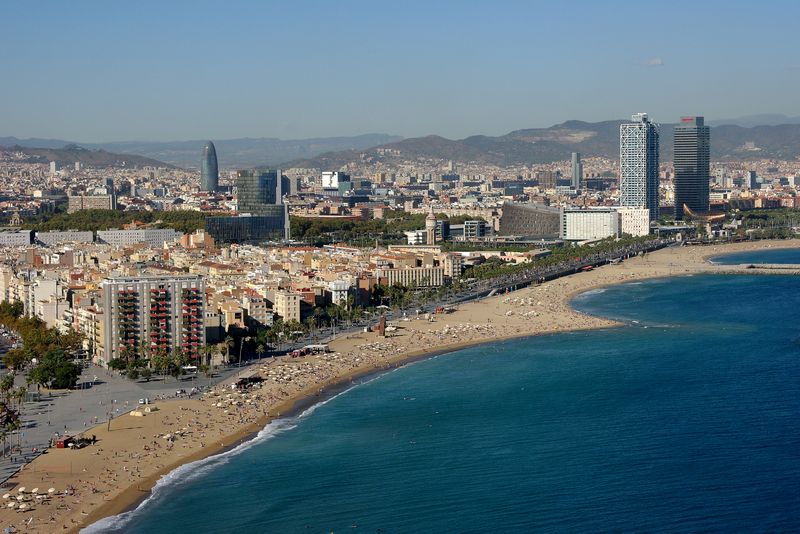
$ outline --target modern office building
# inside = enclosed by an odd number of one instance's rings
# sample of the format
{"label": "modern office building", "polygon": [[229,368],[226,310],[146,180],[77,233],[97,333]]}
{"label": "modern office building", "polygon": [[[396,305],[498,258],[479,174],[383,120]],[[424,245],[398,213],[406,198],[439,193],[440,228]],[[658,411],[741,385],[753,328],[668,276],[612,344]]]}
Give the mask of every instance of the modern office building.
{"label": "modern office building", "polygon": [[583,168],[581,160],[581,154],[577,152],[572,152],[572,179],[571,184],[572,188],[576,189],[580,189],[582,178],[583,172]]}
{"label": "modern office building", "polygon": [[94,241],[94,236],[92,231],[85,231],[69,230],[67,231],[58,231],[36,232],[35,235],[35,241],[46,246],[51,246],[66,243],[90,243]]}
{"label": "modern office building", "polygon": [[260,243],[267,241],[279,241],[288,238],[287,218],[285,212],[286,206],[276,206],[281,209],[276,211],[274,215],[256,215],[244,214],[237,216],[212,216],[206,218],[206,231],[213,239],[215,243],[226,244]]}
{"label": "modern office building", "polygon": [[486,236],[489,232],[490,225],[484,220],[466,220],[463,225],[464,229],[464,239],[466,240],[482,238]]}
{"label": "modern office building", "polygon": [[560,213],[559,209],[543,205],[528,203],[518,203],[504,202],[502,209],[502,215],[499,222],[499,234],[503,236],[511,236],[530,237],[540,239],[553,239],[558,237],[560,226]]}
{"label": "modern office building", "polygon": [[626,234],[632,236],[644,236],[649,235],[650,231],[649,209],[645,208],[638,208],[618,207],[617,210],[619,214],[619,230],[620,234]]}
{"label": "modern office building", "polygon": [[449,240],[450,236],[450,224],[449,220],[436,220],[435,233],[435,238],[437,242],[445,241]]}
{"label": "modern office building", "polygon": [[217,157],[214,142],[208,141],[203,147],[201,161],[201,174],[200,189],[203,191],[214,191],[218,190],[219,184],[219,178]]}
{"label": "modern office building", "polygon": [[274,171],[262,171],[244,170],[237,173],[237,212],[242,213],[248,213],[252,215],[272,215],[277,212],[275,207],[283,204],[284,194],[288,194],[289,180],[280,170]]}
{"label": "modern office building", "polygon": [[644,236],[649,234],[650,228],[649,210],[645,208],[633,208],[617,206],[607,207],[567,208],[560,210],[560,238],[569,241],[590,241],[613,237],[618,237],[624,234],[632,236]]}
{"label": "modern office building", "polygon": [[757,172],[753,170],[750,170],[745,172],[745,183],[747,188],[754,189],[760,189],[760,183],[758,177]]}
{"label": "modern office building", "polygon": [[627,207],[645,207],[649,209],[651,220],[658,218],[659,212],[659,133],[657,124],[650,121],[646,113],[638,113],[633,115],[630,123],[624,123],[620,125],[620,205]]}
{"label": "modern office building", "polygon": [[127,353],[141,354],[143,348],[151,355],[159,352],[169,354],[177,350],[194,359],[198,359],[205,344],[204,312],[205,306],[205,283],[201,277],[192,275],[168,276],[111,277],[102,281],[103,299],[104,343],[106,363]]}
{"label": "modern office building", "polygon": [[674,162],[675,220],[683,219],[685,207],[695,213],[706,213],[709,209],[709,189],[710,171],[709,167],[710,153],[710,128],[704,125],[704,118],[700,116],[694,117],[682,117],[680,122],[674,129]]}
{"label": "modern office building", "polygon": [[13,230],[0,231],[0,246],[20,246],[29,245],[32,243],[33,231],[29,230],[21,230],[17,231]]}
{"label": "modern office building", "polygon": [[217,243],[256,243],[286,239],[290,237],[288,206],[283,203],[283,197],[289,193],[289,179],[279,171],[264,171],[242,170],[237,173],[236,187],[237,191],[237,206],[238,216],[230,217],[220,216],[206,218],[206,230]]}
{"label": "modern office building", "polygon": [[613,207],[606,208],[574,209],[561,209],[561,227],[560,238],[569,241],[590,241],[619,236],[619,214]]}
{"label": "modern office building", "polygon": [[326,171],[321,173],[321,184],[324,189],[339,189],[340,184],[350,182],[350,176],[342,172],[336,171]]}
{"label": "modern office building", "polygon": [[166,243],[172,243],[179,240],[183,234],[172,229],[161,229],[153,228],[152,229],[118,230],[97,231],[97,242],[104,243],[119,247],[129,246],[141,243],[144,243],[154,248],[161,247]]}
{"label": "modern office building", "polygon": [[110,194],[94,195],[72,195],[68,196],[68,202],[67,213],[72,213],[83,210],[97,209],[102,210],[115,210],[117,206],[115,193],[111,192]]}

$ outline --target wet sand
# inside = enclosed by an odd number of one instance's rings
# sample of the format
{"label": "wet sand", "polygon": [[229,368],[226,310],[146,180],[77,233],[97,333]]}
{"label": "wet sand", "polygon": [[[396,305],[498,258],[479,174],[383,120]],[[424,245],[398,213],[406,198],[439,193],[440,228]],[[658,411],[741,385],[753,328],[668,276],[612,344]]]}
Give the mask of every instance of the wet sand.
{"label": "wet sand", "polygon": [[[245,373],[259,375],[266,380],[245,393],[219,387],[203,396],[155,403],[158,410],[139,417],[127,414],[111,421],[110,431],[105,424],[89,429],[84,435],[97,437],[97,443],[80,450],[50,449],[11,478],[3,491],[12,495],[0,502],[0,527],[13,526],[19,532],[74,532],[100,519],[129,509],[146,498],[157,481],[176,467],[226,450],[252,437],[273,419],[293,414],[364,377],[418,359],[487,342],[533,335],[616,326],[614,321],[582,314],[569,306],[574,295],[593,289],[634,280],[708,272],[713,273],[744,272],[743,267],[711,265],[705,258],[723,253],[770,248],[800,248],[800,241],[793,240],[696,247],[671,248],[483,300],[462,305],[454,312],[391,322],[396,328],[383,339],[372,332],[346,335],[329,343],[331,353],[300,358],[280,357],[249,368]],[[9,509],[6,505],[20,494],[18,488],[25,487],[26,510]],[[29,494],[36,487],[41,495],[54,487],[55,491],[46,497]]]}

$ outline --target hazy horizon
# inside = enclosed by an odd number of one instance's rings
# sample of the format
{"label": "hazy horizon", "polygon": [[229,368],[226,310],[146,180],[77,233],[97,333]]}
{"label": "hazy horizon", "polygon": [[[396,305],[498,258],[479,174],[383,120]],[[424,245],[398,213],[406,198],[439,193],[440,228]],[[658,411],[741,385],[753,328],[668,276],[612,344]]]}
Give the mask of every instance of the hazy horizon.
{"label": "hazy horizon", "polygon": [[719,120],[772,112],[793,116],[800,115],[793,89],[800,81],[800,64],[788,44],[800,6],[786,1],[751,4],[677,2],[655,6],[631,2],[596,3],[580,2],[544,3],[410,2],[399,6],[357,1],[295,5],[243,1],[224,6],[208,1],[122,4],[88,1],[67,4],[45,0],[34,11],[27,2],[10,2],[6,7],[6,31],[0,34],[0,43],[6,51],[0,97],[7,104],[0,109],[0,135],[93,143],[273,137],[286,140],[384,133],[408,138],[434,134],[456,140],[476,134],[501,135],[517,129],[551,126],[572,119],[597,122],[646,110],[657,122],[673,123],[682,115],[696,114]]}

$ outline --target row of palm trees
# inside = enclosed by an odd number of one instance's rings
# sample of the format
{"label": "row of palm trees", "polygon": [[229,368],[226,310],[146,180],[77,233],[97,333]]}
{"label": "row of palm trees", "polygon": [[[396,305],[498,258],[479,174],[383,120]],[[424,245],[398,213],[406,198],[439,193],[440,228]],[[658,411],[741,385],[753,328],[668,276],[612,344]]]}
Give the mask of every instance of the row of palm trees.
{"label": "row of palm trees", "polygon": [[14,388],[14,375],[8,372],[0,381],[0,440],[2,440],[2,456],[5,458],[8,440],[10,436],[21,428],[21,413],[24,401],[27,395],[27,388],[23,386]]}

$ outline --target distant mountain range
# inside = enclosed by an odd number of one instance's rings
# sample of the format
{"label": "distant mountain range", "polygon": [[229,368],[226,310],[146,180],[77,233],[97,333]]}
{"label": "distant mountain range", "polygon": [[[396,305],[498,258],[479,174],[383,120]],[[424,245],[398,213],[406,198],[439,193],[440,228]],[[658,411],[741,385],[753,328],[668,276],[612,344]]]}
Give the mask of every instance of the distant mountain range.
{"label": "distant mountain range", "polygon": [[9,146],[3,146],[5,141],[10,138],[0,138],[0,153],[7,152],[21,152],[27,156],[26,163],[48,163],[54,161],[61,167],[71,165],[79,161],[84,166],[99,167],[173,167],[167,163],[138,155],[113,153],[103,150],[92,150],[72,144],[68,144],[59,148],[25,147],[15,143],[8,143]]}
{"label": "distant mountain range", "polygon": [[[220,167],[227,168],[265,166],[279,166],[287,161],[303,158],[311,158],[323,153],[350,149],[361,150],[378,145],[396,141],[403,138],[386,134],[365,134],[359,136],[304,139],[298,140],[284,140],[273,138],[246,138],[222,140],[212,140],[215,145]],[[103,143],[75,143],[63,140],[34,138],[20,139],[13,137],[0,137],[0,146],[10,146],[15,145],[34,148],[60,149],[66,145],[78,145],[90,149],[97,149],[115,152],[137,154],[183,168],[199,168],[202,148],[206,140],[164,142],[134,141]]]}
{"label": "distant mountain range", "polygon": [[[316,157],[291,162],[286,166],[337,170],[354,163],[375,163],[396,164],[427,159],[452,160],[457,163],[474,163],[507,166],[547,163],[569,159],[572,152],[579,152],[585,156],[600,156],[615,159],[619,157],[619,125],[626,121],[617,120],[594,123],[571,121],[545,128],[517,130],[501,136],[494,137],[478,135],[459,140],[452,140],[437,136],[410,138],[364,150],[351,150],[327,153]],[[746,127],[726,124],[712,127],[712,160],[740,160],[758,158],[771,158],[787,160],[800,156],[800,119],[797,124],[787,124]],[[674,124],[661,124],[660,136],[661,160],[671,161]]]}
{"label": "distant mountain range", "polygon": [[792,117],[782,114],[755,114],[732,119],[728,119],[708,121],[708,124],[712,126],[727,125],[733,125],[748,128],[759,126],[774,126],[788,124],[800,124],[800,116],[796,117]]}
{"label": "distant mountain range", "polygon": [[[579,152],[586,156],[599,156],[616,159],[619,153],[619,125],[625,121],[615,120],[592,123],[574,120],[548,127],[517,130],[501,136],[477,135],[455,140],[433,135],[406,139],[386,134],[366,134],[362,136],[287,140],[272,138],[245,138],[214,141],[221,168],[243,168],[261,166],[310,168],[336,170],[352,164],[369,163],[399,164],[415,162],[426,159],[451,160],[457,163],[476,163],[502,166],[527,165],[567,160],[572,152]],[[51,139],[20,139],[13,137],[0,137],[0,146],[25,146],[32,157],[70,163],[80,158],[83,163],[91,165],[115,165],[123,161],[128,165],[172,165],[187,168],[198,168],[201,150],[205,140],[164,142],[135,141],[77,145],[67,141]],[[742,117],[736,119],[709,121],[712,126],[712,160],[767,158],[790,160],[800,156],[800,117],[773,114]],[[671,160],[674,124],[662,123],[661,128],[661,158],[665,161]]]}

